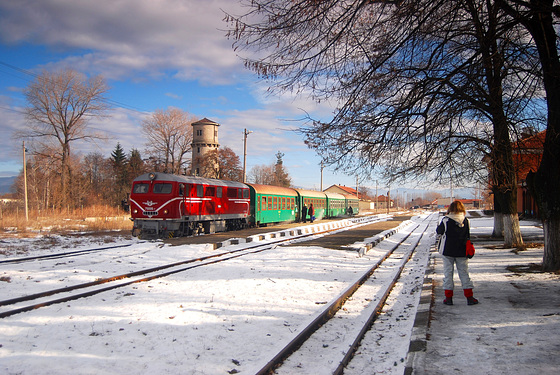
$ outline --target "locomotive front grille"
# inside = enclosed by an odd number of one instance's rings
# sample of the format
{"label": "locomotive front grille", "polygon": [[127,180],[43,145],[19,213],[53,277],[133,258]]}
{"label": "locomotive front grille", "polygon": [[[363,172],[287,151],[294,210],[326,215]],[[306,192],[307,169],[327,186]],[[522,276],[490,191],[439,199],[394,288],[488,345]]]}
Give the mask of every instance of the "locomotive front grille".
{"label": "locomotive front grille", "polygon": [[143,215],[146,216],[150,217],[152,216],[156,216],[158,215],[158,211],[143,211]]}

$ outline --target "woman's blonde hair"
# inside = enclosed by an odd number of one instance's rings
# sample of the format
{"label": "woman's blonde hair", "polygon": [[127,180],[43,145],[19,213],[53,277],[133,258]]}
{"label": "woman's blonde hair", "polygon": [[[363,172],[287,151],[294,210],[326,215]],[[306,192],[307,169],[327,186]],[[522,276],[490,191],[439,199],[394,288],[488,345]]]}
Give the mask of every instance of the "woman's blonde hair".
{"label": "woman's blonde hair", "polygon": [[466,213],[466,211],[465,207],[462,202],[461,202],[457,200],[453,202],[452,202],[449,207],[447,211],[447,213]]}

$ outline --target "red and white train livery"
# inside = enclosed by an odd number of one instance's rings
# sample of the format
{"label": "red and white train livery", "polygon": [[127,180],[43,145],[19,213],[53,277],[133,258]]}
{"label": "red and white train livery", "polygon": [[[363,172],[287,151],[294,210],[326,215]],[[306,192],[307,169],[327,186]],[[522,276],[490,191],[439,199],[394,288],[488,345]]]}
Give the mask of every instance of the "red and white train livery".
{"label": "red and white train livery", "polygon": [[130,200],[131,218],[134,222],[133,234],[146,238],[166,236],[173,237],[188,235],[202,231],[206,233],[240,229],[247,226],[247,218],[249,214],[250,200],[249,189],[247,185],[237,182],[167,174],[163,173],[148,173],[134,179]]}

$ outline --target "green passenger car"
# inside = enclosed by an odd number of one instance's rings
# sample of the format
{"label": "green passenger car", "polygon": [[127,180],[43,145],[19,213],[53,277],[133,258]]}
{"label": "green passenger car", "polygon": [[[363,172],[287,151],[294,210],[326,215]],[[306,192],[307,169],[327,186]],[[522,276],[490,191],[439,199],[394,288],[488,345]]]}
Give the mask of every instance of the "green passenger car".
{"label": "green passenger car", "polygon": [[[326,197],[325,193],[317,191],[308,190],[300,189],[294,189],[297,191],[298,195],[297,205],[300,213],[303,206],[305,204],[309,210],[311,204],[313,204],[314,210],[314,215],[316,220],[322,220],[326,215]],[[300,214],[298,217],[298,221],[304,221]],[[309,219],[309,213],[306,218]]]}
{"label": "green passenger car", "polygon": [[326,216],[330,218],[334,218],[343,216],[347,214],[346,205],[346,199],[344,195],[337,193],[329,192],[325,192],[327,199],[327,207]]}
{"label": "green passenger car", "polygon": [[298,213],[297,199],[298,195],[295,190],[288,188],[273,186],[254,184],[247,184],[250,189],[250,196],[251,200],[250,209],[249,224],[255,226],[265,225],[270,223],[289,222],[297,221]]}
{"label": "green passenger car", "polygon": [[344,195],[346,199],[346,206],[347,214],[350,215],[354,215],[358,214],[359,210],[359,200],[356,196],[344,194]]}

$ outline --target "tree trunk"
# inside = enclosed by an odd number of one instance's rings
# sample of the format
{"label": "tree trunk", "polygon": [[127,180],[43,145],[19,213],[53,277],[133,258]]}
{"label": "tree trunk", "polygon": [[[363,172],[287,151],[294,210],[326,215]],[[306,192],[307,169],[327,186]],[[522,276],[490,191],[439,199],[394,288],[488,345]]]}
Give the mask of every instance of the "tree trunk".
{"label": "tree trunk", "polygon": [[556,219],[555,220],[550,219],[550,220],[543,220],[544,232],[544,237],[545,245],[543,259],[543,271],[555,271],[560,269],[560,253],[558,250],[558,244],[560,244],[560,220]]}
{"label": "tree trunk", "polygon": [[503,213],[494,211],[494,226],[492,236],[494,238],[502,238],[504,234]]}
{"label": "tree trunk", "polygon": [[556,44],[557,38],[552,15],[553,1],[549,0],[531,1],[538,11],[532,13],[529,19],[524,23],[532,35],[538,51],[543,73],[543,81],[546,93],[548,121],[542,159],[540,166],[535,175],[531,176],[530,188],[537,202],[540,214],[543,220],[544,228],[544,245],[543,270],[552,271],[560,270],[560,195],[557,190],[560,185],[560,61]]}
{"label": "tree trunk", "polygon": [[494,138],[491,156],[492,170],[491,174],[496,212],[503,214],[501,219],[497,214],[494,220],[496,225],[494,235],[504,235],[504,247],[520,247],[523,243],[520,231],[517,213],[517,176],[513,160],[513,156],[508,119],[505,112],[503,98],[503,81],[504,59],[497,42],[497,32],[498,22],[496,9],[492,5],[488,10],[489,24],[487,33],[482,32],[482,27],[478,27],[479,31],[479,38],[485,77],[488,88],[488,110],[492,119]]}
{"label": "tree trunk", "polygon": [[[504,247],[509,248],[515,248],[523,246],[523,241],[520,229],[517,208],[517,191],[513,188],[518,184],[514,183],[512,184],[506,184],[502,185],[502,189],[496,189],[495,200],[499,202],[501,220],[501,232],[495,231],[502,234],[504,241]],[[495,225],[497,220],[495,216]],[[507,186],[507,190],[503,188]],[[514,176],[514,181],[516,180]]]}
{"label": "tree trunk", "polygon": [[518,215],[517,212],[513,214],[503,214],[504,232],[504,247],[507,248],[515,247],[519,247],[523,245],[523,241],[520,230]]}

